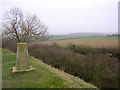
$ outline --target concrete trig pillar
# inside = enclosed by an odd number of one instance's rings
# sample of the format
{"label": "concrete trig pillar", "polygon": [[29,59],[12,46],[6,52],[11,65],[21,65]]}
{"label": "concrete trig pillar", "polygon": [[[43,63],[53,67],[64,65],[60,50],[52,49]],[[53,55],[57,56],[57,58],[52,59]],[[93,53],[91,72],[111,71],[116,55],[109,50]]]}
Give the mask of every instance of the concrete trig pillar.
{"label": "concrete trig pillar", "polygon": [[29,61],[28,48],[26,43],[18,43],[17,47],[17,51],[16,62],[16,67],[13,67],[13,72],[26,71],[34,70],[33,69],[30,65]]}

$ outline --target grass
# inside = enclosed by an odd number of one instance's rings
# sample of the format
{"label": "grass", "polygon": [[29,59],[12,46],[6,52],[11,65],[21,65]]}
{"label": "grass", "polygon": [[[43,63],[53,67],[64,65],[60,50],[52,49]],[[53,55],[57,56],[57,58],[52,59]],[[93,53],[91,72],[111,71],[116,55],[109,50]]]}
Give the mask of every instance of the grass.
{"label": "grass", "polygon": [[30,63],[31,65],[34,69],[34,71],[27,72],[23,72],[15,73],[11,72],[12,67],[14,67],[16,62],[16,53],[14,53],[5,49],[2,49],[2,65],[3,63],[2,72],[3,70],[2,75],[2,87],[5,88],[96,88],[96,87],[92,85],[87,83],[80,79],[71,75],[59,70],[52,67],[43,63],[41,60],[31,57],[28,59],[30,59]]}

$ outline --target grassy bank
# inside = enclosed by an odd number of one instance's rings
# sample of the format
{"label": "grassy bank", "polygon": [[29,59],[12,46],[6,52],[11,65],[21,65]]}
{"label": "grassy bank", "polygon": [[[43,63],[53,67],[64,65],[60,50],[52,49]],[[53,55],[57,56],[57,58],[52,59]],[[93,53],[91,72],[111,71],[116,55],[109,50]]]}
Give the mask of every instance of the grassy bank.
{"label": "grassy bank", "polygon": [[53,68],[50,66],[45,64],[40,60],[36,59],[32,57],[30,57],[30,63],[34,69],[34,71],[26,72],[16,73],[12,73],[11,70],[14,65],[15,67],[16,59],[16,54],[10,51],[3,49],[2,52],[2,61],[3,65],[2,70],[3,71],[2,74],[2,87],[5,88],[96,88],[96,87],[90,84],[89,84],[78,78],[68,74],[64,72],[57,69]]}

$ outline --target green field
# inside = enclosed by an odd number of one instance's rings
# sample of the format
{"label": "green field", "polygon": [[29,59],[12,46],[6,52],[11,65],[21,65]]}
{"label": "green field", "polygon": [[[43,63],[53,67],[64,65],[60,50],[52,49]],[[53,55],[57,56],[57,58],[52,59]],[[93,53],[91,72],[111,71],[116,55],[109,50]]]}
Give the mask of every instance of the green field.
{"label": "green field", "polygon": [[41,60],[33,58],[34,57],[30,57],[30,63],[31,65],[34,69],[34,71],[27,72],[23,72],[15,73],[11,72],[12,67],[14,67],[16,62],[16,53],[14,53],[10,51],[3,49],[2,52],[2,72],[3,70],[2,75],[2,87],[5,88],[96,88],[96,87],[90,84],[89,84],[78,78],[68,74],[64,72],[54,68],[48,65],[44,64]]}

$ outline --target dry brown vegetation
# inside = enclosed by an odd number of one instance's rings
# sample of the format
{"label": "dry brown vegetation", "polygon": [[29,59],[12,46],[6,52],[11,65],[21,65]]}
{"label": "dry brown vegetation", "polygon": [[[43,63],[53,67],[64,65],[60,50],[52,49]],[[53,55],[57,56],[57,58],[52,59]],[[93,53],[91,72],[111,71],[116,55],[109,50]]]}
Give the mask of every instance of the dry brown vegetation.
{"label": "dry brown vegetation", "polygon": [[118,40],[116,39],[111,39],[107,40],[63,40],[59,41],[61,40],[55,41],[42,42],[42,44],[49,45],[53,45],[51,44],[55,43],[60,46],[65,47],[66,47],[70,44],[79,45],[85,46],[89,46],[93,48],[103,48],[112,47],[110,48],[114,47],[118,47]]}

